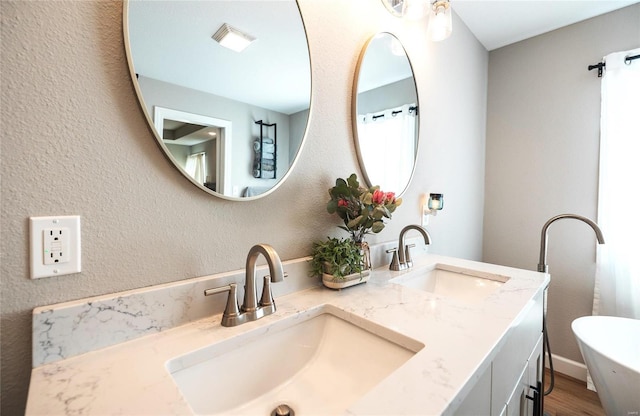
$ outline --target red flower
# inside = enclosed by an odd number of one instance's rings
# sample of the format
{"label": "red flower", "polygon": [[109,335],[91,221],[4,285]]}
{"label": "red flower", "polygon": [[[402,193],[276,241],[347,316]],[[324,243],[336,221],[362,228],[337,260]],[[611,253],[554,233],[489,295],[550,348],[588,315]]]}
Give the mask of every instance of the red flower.
{"label": "red flower", "polygon": [[375,190],[373,193],[372,198],[373,203],[379,205],[384,203],[385,201],[386,196],[385,192],[379,190]]}
{"label": "red flower", "polygon": [[339,199],[337,202],[338,207],[347,207],[348,205],[348,201],[345,199]]}
{"label": "red flower", "polygon": [[387,203],[395,203],[395,193],[393,192],[387,192],[385,196],[385,199]]}

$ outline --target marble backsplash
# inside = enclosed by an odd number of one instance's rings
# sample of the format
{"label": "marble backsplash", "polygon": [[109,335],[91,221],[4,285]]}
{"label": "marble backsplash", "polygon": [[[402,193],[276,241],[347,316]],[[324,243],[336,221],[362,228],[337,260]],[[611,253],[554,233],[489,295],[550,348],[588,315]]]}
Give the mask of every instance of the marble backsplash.
{"label": "marble backsplash", "polygon": [[[139,289],[36,308],[33,312],[33,368],[146,335],[155,333],[223,312],[227,297],[226,293],[205,297],[203,290],[227,285],[234,282],[238,283],[238,298],[242,303],[244,275],[244,270],[201,277]],[[308,277],[308,257],[284,262],[283,267],[287,277],[283,283],[272,284],[274,298],[321,284],[319,278]],[[256,275],[258,282],[262,282],[262,276],[269,274],[266,265],[258,268]]]}
{"label": "marble backsplash", "polygon": [[[32,366],[36,367],[134,339],[142,336],[156,333],[223,312],[227,295],[223,294],[206,297],[202,294],[205,289],[223,286],[234,282],[238,283],[238,298],[241,303],[243,295],[244,269],[165,284],[40,307],[33,310],[33,355]],[[276,303],[278,297],[320,285],[320,278],[308,277],[309,257],[282,262],[287,276],[284,282],[273,284],[272,288]],[[372,266],[379,267],[390,261],[390,256],[385,250],[398,245],[393,242],[371,246]],[[257,269],[257,281],[262,283],[262,276],[269,273],[265,264]],[[417,256],[426,252],[426,246],[419,244],[413,250]]]}

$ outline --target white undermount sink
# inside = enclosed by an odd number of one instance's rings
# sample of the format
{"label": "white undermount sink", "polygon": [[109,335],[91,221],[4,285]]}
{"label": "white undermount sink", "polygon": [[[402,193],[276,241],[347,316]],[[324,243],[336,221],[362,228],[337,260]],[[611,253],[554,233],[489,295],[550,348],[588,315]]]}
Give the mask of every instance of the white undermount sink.
{"label": "white undermount sink", "polygon": [[436,264],[434,267],[426,269],[419,269],[414,272],[408,273],[393,279],[390,282],[440,295],[469,303],[475,303],[483,300],[498,290],[509,278],[501,275],[458,267],[444,264]]}
{"label": "white undermount sink", "polygon": [[278,405],[286,404],[297,414],[339,414],[424,347],[422,343],[329,305],[269,324],[169,361],[167,367],[183,396],[196,414],[255,415],[270,415]]}

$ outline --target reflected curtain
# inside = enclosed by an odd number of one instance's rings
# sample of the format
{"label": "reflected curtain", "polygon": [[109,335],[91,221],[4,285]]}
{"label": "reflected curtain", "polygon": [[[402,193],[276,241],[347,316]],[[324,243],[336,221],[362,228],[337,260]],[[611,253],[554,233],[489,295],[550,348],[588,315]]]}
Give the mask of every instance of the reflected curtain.
{"label": "reflected curtain", "polygon": [[373,185],[379,185],[383,191],[402,192],[407,185],[413,170],[416,148],[416,110],[409,110],[416,104],[407,104],[400,107],[387,109],[376,113],[358,114],[358,144],[368,177]]}
{"label": "reflected curtain", "polygon": [[205,152],[193,154],[188,156],[185,168],[186,172],[199,184],[204,184],[206,176],[206,161]]}
{"label": "reflected curtain", "polygon": [[617,316],[640,319],[640,253],[638,249],[638,240],[640,236],[640,214],[638,181],[640,177],[640,59],[625,63],[625,57],[640,55],[640,48],[629,51],[615,53],[605,56],[606,66],[601,88],[600,178],[599,183],[598,222],[604,234],[606,244],[598,246],[597,258],[596,281],[594,296],[593,314]]}

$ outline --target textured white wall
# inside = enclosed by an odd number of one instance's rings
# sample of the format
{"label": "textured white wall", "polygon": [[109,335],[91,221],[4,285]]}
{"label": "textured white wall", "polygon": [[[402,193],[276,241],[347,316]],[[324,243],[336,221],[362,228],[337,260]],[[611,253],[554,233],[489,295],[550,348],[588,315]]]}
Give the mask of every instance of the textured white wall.
{"label": "textured white wall", "polygon": [[[62,2],[1,1],[2,25],[2,168],[2,414],[13,415],[23,413],[29,380],[31,353],[31,309],[43,305],[243,268],[249,246],[261,242],[272,244],[284,260],[308,255],[312,241],[341,234],[338,221],[325,212],[326,192],[338,176],[359,172],[352,139],[350,114],[353,77],[361,47],[376,31],[393,31],[404,43],[415,69],[421,108],[420,155],[414,181],[389,226],[379,235],[370,237],[372,243],[395,240],[402,226],[419,221],[418,202],[422,193],[435,190],[446,194],[445,210],[432,220],[433,252],[474,259],[481,258],[486,88],[488,54],[456,17],[453,37],[435,46],[427,40],[425,22],[405,22],[389,15],[380,0],[300,0],[311,51],[313,93],[309,128],[299,161],[287,182],[274,193],[255,202],[241,203],[216,199],[193,186],[161,154],[140,108],[128,72],[122,36],[122,3],[118,1],[74,1]],[[33,281],[29,279],[28,216],[73,214],[82,216],[82,273]]]}
{"label": "textured white wall", "polygon": [[[596,220],[599,144],[600,84],[596,71],[587,71],[588,65],[597,63],[608,53],[640,46],[640,3],[623,9],[490,52],[487,136],[485,217],[484,222],[484,261],[535,270],[538,263],[541,227],[549,218],[561,213],[576,213]],[[551,281],[548,297],[548,323],[552,352],[575,361],[583,362],[570,327],[573,318],[591,314],[595,271],[595,236],[590,227],[576,220],[562,220],[549,227],[548,261]]]}

